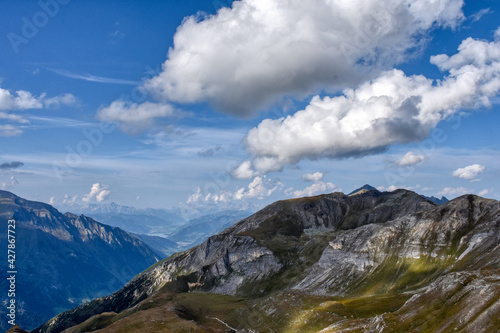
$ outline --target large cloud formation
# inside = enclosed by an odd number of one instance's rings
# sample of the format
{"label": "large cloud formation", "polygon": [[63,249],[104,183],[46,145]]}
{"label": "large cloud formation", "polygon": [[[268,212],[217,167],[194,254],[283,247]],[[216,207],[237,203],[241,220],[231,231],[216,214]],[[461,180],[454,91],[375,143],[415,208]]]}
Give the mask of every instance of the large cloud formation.
{"label": "large cloud formation", "polygon": [[[233,2],[231,8],[222,8],[214,15],[197,15],[186,18],[178,28],[161,73],[145,82],[140,89],[156,99],[159,107],[167,103],[209,103],[222,112],[239,116],[248,116],[288,97],[302,99],[321,91],[334,92],[346,87],[353,87],[404,60],[408,55],[409,50],[414,50],[425,44],[427,32],[437,27],[456,27],[464,18],[462,11],[463,0],[391,0],[387,1],[367,0],[242,0]],[[107,112],[105,108],[99,111],[100,116],[119,123],[128,122],[117,112],[101,116]],[[130,108],[123,104],[122,113],[130,114]]]}
{"label": "large cloud formation", "polygon": [[224,112],[240,115],[247,115],[278,100],[286,95],[303,97],[324,89],[331,91],[356,84],[369,72],[377,68],[390,66],[403,60],[407,51],[417,46],[416,37],[423,34],[436,25],[454,27],[462,18],[462,0],[402,0],[380,1],[352,0],[348,1],[334,0],[243,0],[233,2],[232,8],[223,8],[214,16],[193,16],[186,19],[178,29],[174,37],[174,47],[170,49],[161,74],[149,80],[145,85],[146,89],[161,99],[183,103],[208,102]]}
{"label": "large cloud formation", "polygon": [[[156,101],[137,104],[117,101],[99,111],[99,119],[118,122],[127,133],[153,126],[157,119],[174,115],[170,103],[208,103],[226,113],[245,117],[287,98],[303,99],[317,93],[330,96],[313,98],[305,109],[285,118],[264,120],[246,136],[245,145],[252,157],[234,170],[234,177],[251,179],[305,159],[357,157],[382,152],[392,145],[416,142],[425,139],[436,125],[462,108],[475,108],[489,105],[489,99],[499,92],[500,29],[496,32],[494,43],[469,38],[463,41],[455,55],[437,55],[430,59],[444,74],[443,80],[432,80],[420,75],[407,76],[403,71],[391,68],[419,52],[425,45],[430,31],[437,28],[456,28],[464,20],[462,0],[309,0],[235,0],[230,8],[222,8],[214,15],[198,15],[186,18],[178,28],[160,74],[145,81],[140,88]],[[418,160],[403,163],[413,164]]]}
{"label": "large cloud formation", "polygon": [[[383,151],[391,145],[419,141],[427,137],[438,122],[452,115],[460,108],[474,108],[491,105],[489,99],[500,92],[500,41],[488,42],[468,38],[461,43],[457,53],[451,57],[443,54],[431,57],[431,63],[448,74],[443,80],[435,81],[428,79],[421,75],[407,76],[401,71],[396,69],[384,72],[376,79],[366,82],[356,89],[345,89],[342,96],[334,97],[314,97],[305,109],[287,117],[274,120],[266,119],[248,133],[246,140],[247,149],[254,157],[252,165],[259,173],[281,170],[284,165],[296,163],[303,159],[334,158],[361,156]],[[252,170],[246,160],[247,169]]]}

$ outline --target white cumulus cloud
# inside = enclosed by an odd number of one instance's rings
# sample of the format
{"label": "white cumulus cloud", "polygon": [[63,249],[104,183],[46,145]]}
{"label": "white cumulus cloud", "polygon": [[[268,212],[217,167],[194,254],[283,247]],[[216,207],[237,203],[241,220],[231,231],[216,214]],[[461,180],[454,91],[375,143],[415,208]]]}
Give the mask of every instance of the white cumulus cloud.
{"label": "white cumulus cloud", "polygon": [[404,144],[423,140],[440,121],[454,114],[458,109],[467,108],[472,109],[490,105],[490,98],[498,95],[500,88],[500,42],[488,42],[468,38],[461,43],[457,54],[452,56],[440,55],[431,58],[431,62],[449,74],[443,80],[433,81],[421,75],[406,76],[402,71],[394,69],[383,73],[376,79],[366,82],[356,89],[344,89],[343,95],[335,97],[314,97],[305,109],[289,116],[277,119],[265,119],[255,128],[250,130],[245,140],[247,150],[253,155],[252,168],[262,174],[272,171],[281,170],[285,164],[295,164],[304,159],[357,157],[380,152],[395,144]]}
{"label": "white cumulus cloud", "polygon": [[238,188],[234,191],[221,189],[218,193],[203,193],[200,187],[197,188],[197,191],[188,198],[187,204],[206,203],[219,203],[223,202],[225,203],[233,201],[241,201],[255,198],[260,200],[270,196],[274,193],[283,189],[284,185],[280,182],[276,180],[270,179],[265,176],[257,176],[251,181],[247,187]]}
{"label": "white cumulus cloud", "polygon": [[235,197],[238,201],[247,198],[254,198],[263,199],[272,195],[274,192],[282,189],[284,185],[280,182],[275,180],[269,179],[265,176],[257,176],[248,186],[247,188],[241,188],[236,192]]}
{"label": "white cumulus cloud", "polygon": [[[302,190],[295,190],[292,188],[286,190],[284,194],[290,195],[297,198],[302,197],[312,196],[317,194],[326,193],[332,192],[335,188],[336,189],[336,185],[330,182],[317,182]],[[340,191],[338,188],[337,190]]]}
{"label": "white cumulus cloud", "polygon": [[8,90],[0,88],[0,110],[12,110],[35,109],[41,109],[43,106],[42,100],[41,102],[39,98],[34,97],[30,92],[21,90],[12,93]]}
{"label": "white cumulus cloud", "polygon": [[307,1],[285,0],[242,0],[233,2],[231,8],[221,8],[216,15],[198,15],[187,18],[178,28],[174,38],[174,45],[169,51],[160,74],[146,82],[143,87],[159,100],[183,103],[208,102],[224,112],[246,116],[287,96],[302,98],[321,90],[334,91],[342,87],[355,85],[381,68],[387,68],[404,60],[409,50],[420,47],[417,41],[435,27],[454,27],[465,18],[462,12],[463,0],[394,0],[388,1],[366,0],[311,0]]}
{"label": "white cumulus cloud", "polygon": [[14,92],[0,87],[0,120],[17,123],[16,125],[10,124],[0,125],[0,136],[17,136],[23,133],[22,128],[18,124],[27,124],[30,122],[26,117],[19,114],[11,113],[14,112],[23,110],[40,109],[58,107],[62,105],[74,105],[77,101],[74,95],[70,94],[48,98],[46,93],[44,93],[39,96],[33,96],[30,92],[23,90],[19,90]]}
{"label": "white cumulus cloud", "polygon": [[92,187],[90,193],[85,195],[82,197],[82,201],[86,203],[90,203],[94,201],[99,202],[103,202],[111,192],[109,189],[108,185],[101,185],[100,183],[96,183],[92,185]]}
{"label": "white cumulus cloud", "polygon": [[48,98],[46,94],[44,93],[39,96],[33,96],[29,91],[19,90],[13,93],[7,89],[0,88],[0,110],[17,110],[40,109],[47,107],[51,107],[63,105],[71,105],[76,103],[76,98],[71,94],[65,94],[65,95]]}
{"label": "white cumulus cloud", "polygon": [[8,121],[20,123],[24,124],[28,124],[29,122],[29,120],[24,117],[21,116],[16,114],[12,114],[4,112],[0,112],[0,119],[6,120]]}
{"label": "white cumulus cloud", "polygon": [[415,189],[420,187],[420,185],[415,186],[417,187],[412,186],[408,186],[404,185],[400,186],[395,185],[391,185],[387,187],[383,186],[376,187],[379,191],[383,191],[392,192],[397,190],[400,189],[411,190],[409,191],[415,190]]}
{"label": "white cumulus cloud", "polygon": [[257,176],[259,174],[252,170],[252,162],[250,161],[245,161],[243,162],[237,166],[237,168],[232,171],[232,176],[236,178],[237,179],[251,179]]}
{"label": "white cumulus cloud", "polygon": [[459,168],[453,172],[453,176],[458,178],[470,180],[475,180],[478,175],[486,170],[487,169],[483,166],[479,164],[474,164],[463,168]]}
{"label": "white cumulus cloud", "polygon": [[174,108],[168,104],[147,102],[140,104],[130,102],[126,102],[122,100],[117,100],[110,104],[109,106],[101,108],[98,112],[97,117],[100,120],[118,123],[123,131],[132,134],[136,134],[151,126],[157,118],[168,117],[174,115]]}
{"label": "white cumulus cloud", "polygon": [[426,159],[424,155],[418,155],[413,152],[414,151],[409,151],[409,152],[396,162],[399,166],[409,166],[417,164],[422,162]]}
{"label": "white cumulus cloud", "polygon": [[76,200],[77,200],[78,196],[71,196],[67,194],[66,193],[63,200],[63,204],[67,205],[71,205],[75,204]]}
{"label": "white cumulus cloud", "polygon": [[63,105],[72,105],[78,102],[75,96],[71,94],[68,93],[61,96],[52,97],[50,98],[46,98],[46,95],[42,95],[43,97],[43,102],[46,107],[59,107]]}
{"label": "white cumulus cloud", "polygon": [[309,173],[302,175],[302,180],[306,181],[310,181],[317,182],[323,179],[324,175],[322,172],[317,172],[313,173]]}

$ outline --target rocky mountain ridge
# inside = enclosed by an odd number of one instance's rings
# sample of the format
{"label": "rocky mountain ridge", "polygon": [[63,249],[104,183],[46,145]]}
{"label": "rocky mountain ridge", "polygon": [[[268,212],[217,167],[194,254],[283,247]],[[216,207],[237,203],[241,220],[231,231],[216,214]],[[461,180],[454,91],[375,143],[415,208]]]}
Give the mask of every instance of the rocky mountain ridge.
{"label": "rocky mountain ridge", "polygon": [[[60,312],[117,290],[138,273],[157,261],[158,257],[141,241],[119,229],[104,225],[88,217],[69,213],[63,214],[48,204],[26,200],[6,191],[0,191],[0,221],[6,227],[8,219],[16,220],[16,267],[18,274],[16,300],[18,302],[19,324],[26,328],[33,328]],[[7,248],[7,233],[2,233],[0,244],[1,248]],[[6,280],[0,282],[4,290],[8,290]],[[1,308],[0,313],[4,313],[6,308]]]}
{"label": "rocky mountain ridge", "polygon": [[[127,323],[139,328],[132,332],[146,331],[151,324],[143,319],[162,309],[166,311],[162,316],[172,318],[155,331],[166,332],[175,327],[190,327],[195,331],[225,332],[230,327],[242,332],[334,332],[348,329],[361,332],[371,331],[392,332],[403,328],[410,331],[447,331],[453,329],[464,332],[489,332],[499,327],[500,295],[500,202],[471,195],[460,197],[440,206],[411,191],[382,192],[369,190],[351,196],[335,193],[314,197],[279,201],[250,216],[196,247],[166,259],[142,273],[115,294],[94,301],[57,316],[33,332],[78,332],[93,325],[102,332],[113,332]],[[217,313],[212,302],[204,308],[201,300],[213,297],[229,307],[225,311]],[[473,288],[488,292],[489,297],[476,297],[467,292]],[[207,314],[215,312],[226,327]],[[196,306],[187,301],[197,299]],[[457,324],[452,318],[462,318]],[[287,319],[290,312],[294,320]]]}

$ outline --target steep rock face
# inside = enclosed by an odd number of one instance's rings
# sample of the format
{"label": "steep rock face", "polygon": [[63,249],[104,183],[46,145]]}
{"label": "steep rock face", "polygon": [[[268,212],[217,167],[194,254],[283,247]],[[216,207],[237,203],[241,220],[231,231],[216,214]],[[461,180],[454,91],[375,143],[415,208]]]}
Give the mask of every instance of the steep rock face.
{"label": "steep rock face", "polygon": [[[16,222],[16,267],[18,274],[16,300],[18,304],[18,313],[22,313],[18,321],[24,328],[34,328],[60,312],[114,291],[120,288],[135,275],[157,261],[154,253],[140,241],[119,229],[101,224],[88,217],[61,213],[49,205],[20,198],[8,192],[0,191],[0,222],[5,227],[0,239],[0,247],[7,249],[7,221],[13,218]],[[6,287],[6,281],[0,281],[0,287]],[[0,309],[2,317],[5,310]]]}
{"label": "steep rock face", "polygon": [[[464,196],[445,205],[422,213],[402,217],[384,224],[372,224],[348,231],[331,240],[317,263],[313,265],[304,279],[296,284],[294,288],[312,293],[335,295],[344,295],[350,292],[384,292],[403,291],[422,285],[441,274],[455,270],[475,270],[490,266],[499,266],[499,257],[492,255],[500,243],[500,204],[496,201],[487,200],[473,196]],[[392,280],[388,283],[382,278],[392,274]],[[383,284],[378,285],[373,281],[378,276]],[[364,279],[370,275],[371,280]]]}

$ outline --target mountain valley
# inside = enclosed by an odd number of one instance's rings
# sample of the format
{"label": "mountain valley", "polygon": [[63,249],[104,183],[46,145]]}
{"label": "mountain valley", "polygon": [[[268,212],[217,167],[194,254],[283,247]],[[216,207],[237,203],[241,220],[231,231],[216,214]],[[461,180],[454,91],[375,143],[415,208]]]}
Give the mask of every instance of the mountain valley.
{"label": "mountain valley", "polygon": [[60,208],[94,218],[102,223],[119,228],[139,238],[156,252],[160,257],[165,258],[176,252],[186,250],[203,242],[210,236],[216,234],[247,216],[251,215],[254,211],[248,209],[223,209],[219,211],[212,209],[205,212],[192,208],[183,212],[173,209],[137,209],[133,207],[123,206],[113,203],[99,205],[95,204],[84,206],[61,206]]}

